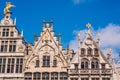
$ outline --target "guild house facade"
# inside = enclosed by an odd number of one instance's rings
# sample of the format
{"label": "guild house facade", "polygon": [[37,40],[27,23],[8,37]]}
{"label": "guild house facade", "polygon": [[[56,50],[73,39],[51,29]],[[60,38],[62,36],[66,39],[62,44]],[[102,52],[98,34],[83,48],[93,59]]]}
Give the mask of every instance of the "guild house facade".
{"label": "guild house facade", "polygon": [[107,57],[104,54],[100,49],[100,35],[98,32],[98,41],[94,41],[90,29],[91,25],[89,24],[85,25],[88,27],[88,32],[87,30],[85,38],[82,42],[80,39],[80,33],[78,33],[78,47],[79,45],[77,52],[75,52],[71,49],[68,47],[67,49],[63,49],[61,43],[60,38],[60,32],[56,38],[54,31],[53,30],[53,22],[51,21],[48,22],[44,21],[42,23],[42,28],[41,32],[39,36],[36,36],[36,34],[34,34],[34,44],[27,43],[24,39],[23,32],[20,33],[17,28],[16,23],[16,19],[11,19],[12,13],[10,9],[15,6],[13,5],[9,2],[7,2],[5,7],[4,10],[4,16],[0,21],[0,80],[119,80],[119,77],[118,79],[116,78],[119,72],[116,71],[120,71],[119,67],[116,68],[114,65],[114,61],[111,57],[112,50],[110,49],[109,49]]}

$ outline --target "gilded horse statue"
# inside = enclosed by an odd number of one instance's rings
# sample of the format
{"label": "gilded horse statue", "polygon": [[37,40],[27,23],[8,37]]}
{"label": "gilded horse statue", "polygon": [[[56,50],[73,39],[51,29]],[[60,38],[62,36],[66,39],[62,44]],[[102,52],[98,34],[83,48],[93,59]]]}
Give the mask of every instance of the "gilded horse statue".
{"label": "gilded horse statue", "polygon": [[4,9],[4,14],[7,14],[5,13],[10,12],[10,9],[14,7],[16,7],[10,3],[12,2],[6,2],[6,7]]}

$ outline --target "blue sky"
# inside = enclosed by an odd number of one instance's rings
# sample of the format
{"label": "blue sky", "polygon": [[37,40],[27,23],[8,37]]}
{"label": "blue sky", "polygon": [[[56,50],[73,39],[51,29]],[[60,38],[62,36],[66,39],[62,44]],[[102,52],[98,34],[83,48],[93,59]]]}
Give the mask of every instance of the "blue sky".
{"label": "blue sky", "polygon": [[[102,32],[102,30],[105,32],[107,32],[103,30],[110,30],[106,28],[109,28],[113,30],[114,27],[113,26],[115,26],[115,31],[114,29],[115,34],[119,34],[120,32],[120,30],[116,31],[120,26],[120,0],[0,0],[0,19],[3,18],[3,10],[5,6],[5,2],[8,1],[12,2],[16,7],[11,10],[13,12],[12,16],[14,20],[15,16],[17,20],[17,29],[18,27],[19,31],[24,30],[24,36],[27,42],[33,42],[33,35],[35,31],[39,37],[40,33],[41,29],[42,30],[41,23],[44,18],[47,22],[48,21],[52,19],[54,22],[54,29],[56,36],[58,32],[60,32],[62,36],[62,43],[64,46],[65,47],[73,41],[76,40],[76,34],[73,32],[86,29],[85,24],[89,22],[90,23],[92,24],[92,29],[93,27],[94,31],[98,31]],[[119,50],[118,45],[119,44],[120,44],[120,41],[118,41],[120,38],[120,35],[114,37],[118,40],[116,41],[115,40],[112,42],[119,42],[117,43],[115,43],[111,46],[109,43],[103,47],[101,48],[111,47],[115,49],[114,51],[118,53]],[[109,37],[110,37],[112,41],[115,38],[112,38],[108,35],[106,36]],[[117,46],[112,46],[116,44],[117,44]],[[107,39],[102,39],[105,40]],[[104,35],[103,33],[102,35]],[[112,29],[111,27],[112,26]],[[107,34],[109,33],[106,33]]]}

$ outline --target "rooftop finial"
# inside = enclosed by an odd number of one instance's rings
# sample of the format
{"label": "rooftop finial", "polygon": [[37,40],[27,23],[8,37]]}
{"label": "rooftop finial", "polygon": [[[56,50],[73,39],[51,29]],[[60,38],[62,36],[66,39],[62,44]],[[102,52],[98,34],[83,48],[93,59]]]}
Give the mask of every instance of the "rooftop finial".
{"label": "rooftop finial", "polygon": [[10,3],[12,2],[6,2],[6,7],[4,9],[4,14],[7,14],[5,13],[10,12],[10,9],[14,7],[16,7]]}
{"label": "rooftop finial", "polygon": [[98,40],[100,40],[100,33],[98,31],[98,35],[96,36],[98,36]]}
{"label": "rooftop finial", "polygon": [[87,23],[86,26],[89,30],[91,26],[91,24],[89,23]]}

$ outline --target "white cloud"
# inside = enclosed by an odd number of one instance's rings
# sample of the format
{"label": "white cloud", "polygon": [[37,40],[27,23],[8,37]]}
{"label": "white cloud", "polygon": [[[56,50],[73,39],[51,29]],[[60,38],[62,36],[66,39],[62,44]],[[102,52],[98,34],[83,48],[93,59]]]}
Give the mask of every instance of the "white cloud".
{"label": "white cloud", "polygon": [[[112,53],[113,57],[117,57],[118,59],[118,51],[120,48],[120,25],[112,24],[108,24],[105,28],[101,28],[101,29],[95,31],[93,28],[92,31],[91,30],[94,40],[96,40],[97,33],[100,32],[101,36],[100,42],[101,44],[100,45],[103,52],[105,52],[105,54],[107,54],[107,50],[106,52],[107,48],[112,48],[113,50],[113,55]],[[79,30],[75,30],[74,32],[73,30],[73,34],[75,34],[75,36],[74,40],[71,40],[70,43],[70,47],[76,51],[78,48],[78,43],[77,34],[79,31]],[[80,30],[82,32],[81,39],[82,41],[84,39],[86,30]]]}
{"label": "white cloud", "polygon": [[93,1],[94,0],[72,0],[75,5],[81,3]]}

